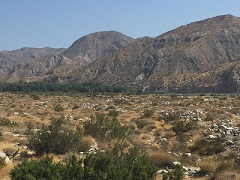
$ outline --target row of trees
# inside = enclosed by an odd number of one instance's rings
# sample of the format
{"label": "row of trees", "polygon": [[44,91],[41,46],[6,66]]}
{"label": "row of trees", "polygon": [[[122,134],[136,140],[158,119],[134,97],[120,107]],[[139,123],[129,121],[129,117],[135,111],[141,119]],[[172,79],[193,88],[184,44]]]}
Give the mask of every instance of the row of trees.
{"label": "row of trees", "polygon": [[0,83],[0,91],[3,92],[72,92],[93,93],[102,93],[106,92],[111,93],[135,93],[136,91],[135,89],[128,87],[116,86],[112,85],[108,85],[95,82],[81,83],[59,83],[39,82],[18,82],[14,83]]}

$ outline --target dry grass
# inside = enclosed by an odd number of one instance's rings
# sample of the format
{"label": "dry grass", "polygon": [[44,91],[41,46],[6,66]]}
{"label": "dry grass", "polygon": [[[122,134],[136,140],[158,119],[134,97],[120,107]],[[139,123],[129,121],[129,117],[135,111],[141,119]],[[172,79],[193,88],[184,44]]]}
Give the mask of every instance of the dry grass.
{"label": "dry grass", "polygon": [[[170,123],[166,122],[159,118],[161,113],[170,112],[193,112],[203,119],[207,114],[211,114],[214,118],[214,122],[218,123],[220,116],[226,116],[230,118],[233,123],[237,123],[240,118],[239,112],[240,98],[227,98],[216,96],[180,96],[158,95],[121,95],[88,97],[78,94],[72,96],[64,95],[60,96],[46,95],[38,95],[40,99],[33,99],[30,95],[24,94],[18,94],[0,93],[0,117],[8,118],[9,120],[17,122],[18,126],[14,127],[1,126],[2,137],[0,143],[0,150],[7,149],[15,149],[20,148],[24,153],[24,147],[27,143],[26,134],[27,125],[30,121],[34,128],[40,127],[42,123],[49,124],[51,119],[64,116],[68,126],[78,125],[82,127],[82,123],[88,119],[97,112],[108,114],[110,109],[113,108],[120,112],[118,118],[121,124],[125,124],[131,129],[130,134],[131,142],[138,145],[146,150],[151,156],[151,160],[160,167],[175,159],[166,152],[177,143],[176,134],[171,130],[172,126]],[[188,134],[190,140],[184,149],[181,153],[185,153],[192,144],[199,138],[204,136],[205,130],[209,128],[211,121],[198,122],[200,128]],[[203,159],[199,164],[203,169],[209,173],[213,173],[218,166],[218,162],[211,159]],[[82,142],[84,149],[87,149],[93,145],[95,140],[89,137],[83,137]],[[164,144],[158,144],[162,138],[167,138],[168,143],[165,148]],[[99,143],[98,146],[102,149],[107,149],[108,144],[103,144]],[[8,172],[13,167],[8,165],[1,171]],[[60,112],[53,109],[59,104],[63,109]],[[15,136],[12,132],[17,132],[20,136]],[[19,141],[20,145],[16,146]],[[193,161],[191,158],[188,162]],[[231,155],[236,156],[236,153]],[[177,160],[181,159],[178,156]]]}

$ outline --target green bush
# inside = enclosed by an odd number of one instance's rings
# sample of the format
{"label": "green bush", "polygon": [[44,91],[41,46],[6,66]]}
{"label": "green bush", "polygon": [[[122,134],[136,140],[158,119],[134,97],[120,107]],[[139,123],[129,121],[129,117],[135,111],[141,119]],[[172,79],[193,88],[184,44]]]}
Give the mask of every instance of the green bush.
{"label": "green bush", "polygon": [[138,119],[134,121],[136,124],[138,129],[141,129],[150,124],[149,123],[149,122],[145,120],[138,120]]}
{"label": "green bush", "polygon": [[40,100],[39,94],[38,96],[35,92],[34,94],[30,94],[30,97],[34,100]]}
{"label": "green bush", "polygon": [[132,148],[127,151],[129,152],[124,152],[121,150],[115,148],[115,149],[109,152],[105,153],[100,153],[87,155],[87,156],[84,160],[84,179],[88,180],[89,179],[121,179],[132,180],[136,179],[137,180],[153,180],[157,169],[149,160],[149,159],[145,154],[140,152],[137,148]]}
{"label": "green bush", "polygon": [[148,110],[144,110],[142,117],[143,118],[151,118],[149,117],[153,116],[153,114],[154,114],[152,110],[146,109]]}
{"label": "green bush", "polygon": [[18,126],[18,125],[15,121],[11,121],[7,118],[3,117],[4,118],[0,118],[0,125],[5,126],[11,127],[14,126]]}
{"label": "green bush", "polygon": [[206,155],[208,156],[220,153],[224,151],[225,149],[225,145],[223,144],[223,140],[219,139],[207,140],[209,139],[200,138],[202,139],[198,139],[190,149],[192,152],[196,152],[200,155]]}
{"label": "green bush", "polygon": [[126,149],[125,150],[126,146],[120,146],[116,145],[111,151],[107,152],[98,152],[91,154],[87,155],[83,162],[81,160],[77,160],[75,156],[74,156],[69,160],[65,163],[54,163],[52,158],[46,157],[42,159],[38,160],[33,160],[29,161],[25,160],[20,164],[14,167],[10,173],[11,179],[16,180],[43,180],[47,179],[52,180],[93,180],[97,179],[106,180],[110,179],[139,180],[150,180],[154,179],[157,169],[149,160],[145,153],[134,147]]}
{"label": "green bush", "polygon": [[194,129],[194,127],[195,129],[197,124],[196,122],[191,120],[189,121],[184,120],[180,120],[175,122],[174,121],[172,128],[172,129],[177,135],[182,134],[189,131]]}
{"label": "green bush", "polygon": [[36,152],[36,154],[40,155],[46,153],[50,153],[63,154],[71,150],[72,151],[76,151],[78,148],[80,144],[81,137],[81,133],[80,129],[72,130],[63,127],[63,122],[64,122],[62,118],[58,119],[53,119],[51,124],[49,126],[45,126],[43,125],[41,129],[38,131],[34,133],[32,132],[29,136],[28,138],[29,142],[28,147]]}
{"label": "green bush", "polygon": [[54,163],[52,158],[48,157],[38,160],[33,160],[29,161],[25,160],[20,164],[14,167],[10,173],[11,179],[14,180],[47,180],[45,179],[52,180],[81,180],[83,176],[83,174],[82,161],[77,160],[75,156],[73,156],[66,164],[58,163]]}
{"label": "green bush", "polygon": [[64,108],[60,105],[56,105],[54,108],[55,111],[59,112],[64,110]]}
{"label": "green bush", "polygon": [[85,122],[83,126],[85,135],[90,135],[95,138],[96,138],[101,141],[107,141],[113,139],[123,139],[127,137],[128,129],[126,126],[122,126],[118,121],[116,118],[112,117],[106,116],[103,114],[96,113],[95,118],[93,115],[90,120]]}
{"label": "green bush", "polygon": [[5,158],[4,157],[0,157],[0,169],[1,169],[6,165],[5,160]]}
{"label": "green bush", "polygon": [[179,165],[175,167],[173,171],[169,171],[169,172],[163,175],[163,180],[182,180],[184,177],[184,171],[182,166],[180,165]]}
{"label": "green bush", "polygon": [[115,109],[113,109],[109,111],[108,116],[115,117],[116,118],[119,114],[119,112]]}
{"label": "green bush", "polygon": [[160,119],[162,119],[167,122],[178,120],[181,118],[181,113],[179,112],[174,112],[170,113],[162,113],[160,117]]}
{"label": "green bush", "polygon": [[212,115],[208,113],[207,112],[205,119],[204,117],[204,121],[213,121],[214,119]]}

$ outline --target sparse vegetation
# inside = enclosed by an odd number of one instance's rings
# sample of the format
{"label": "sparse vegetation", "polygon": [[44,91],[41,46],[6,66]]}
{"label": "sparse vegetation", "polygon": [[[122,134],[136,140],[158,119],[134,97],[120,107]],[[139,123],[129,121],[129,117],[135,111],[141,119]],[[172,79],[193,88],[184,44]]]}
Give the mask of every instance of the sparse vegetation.
{"label": "sparse vegetation", "polygon": [[208,140],[204,138],[200,138],[202,139],[198,139],[192,147],[190,148],[192,152],[196,152],[200,155],[208,156],[211,155],[217,154],[223,152],[225,149],[225,147],[223,143],[223,140],[222,140],[218,138],[219,139]]}
{"label": "sparse vegetation", "polygon": [[6,165],[5,160],[5,158],[4,157],[0,157],[0,170]]}
{"label": "sparse vegetation", "polygon": [[196,129],[197,123],[195,121],[191,120],[190,121],[184,120],[179,120],[175,122],[174,121],[172,128],[173,131],[178,135],[180,135],[184,133],[194,129],[195,127]]}
{"label": "sparse vegetation", "polygon": [[142,117],[143,118],[151,118],[149,117],[153,116],[154,112],[152,110],[148,109],[144,110]]}
{"label": "sparse vegetation", "polygon": [[76,179],[81,180],[83,176],[82,160],[77,160],[75,156],[74,156],[69,160],[68,160],[66,164],[60,163],[54,163],[53,158],[47,157],[43,158],[39,160],[31,160],[29,161],[25,160],[20,164],[16,166],[12,170],[10,174],[12,180],[18,180],[29,179],[33,180],[40,179],[49,179],[54,180],[52,179],[65,180],[71,180],[73,179],[78,180]]}
{"label": "sparse vegetation", "polygon": [[90,135],[95,138],[96,138],[101,141],[107,141],[113,139],[119,139],[126,138],[128,130],[126,126],[122,126],[118,121],[116,118],[111,118],[103,114],[96,113],[94,117],[93,115],[90,120],[85,122],[83,127],[85,135]]}
{"label": "sparse vegetation", "polygon": [[160,119],[162,119],[167,122],[176,121],[174,120],[179,120],[181,117],[181,113],[179,112],[173,112],[171,113],[162,113],[162,116],[161,114]]}
{"label": "sparse vegetation", "polygon": [[141,119],[137,119],[133,121],[136,123],[138,129],[142,129],[146,126],[150,124],[147,120]]}
{"label": "sparse vegetation", "polygon": [[13,127],[14,126],[18,126],[17,122],[9,120],[8,118],[2,117],[4,118],[0,118],[0,125],[3,126]]}
{"label": "sparse vegetation", "polygon": [[40,130],[36,132],[32,132],[29,136],[29,142],[28,147],[36,152],[36,154],[41,155],[45,153],[50,153],[63,154],[71,150],[72,151],[77,151],[80,145],[81,133],[80,129],[72,130],[67,128],[63,126],[63,119],[61,118],[59,119],[53,119],[50,125],[48,126],[43,125],[41,129]]}
{"label": "sparse vegetation", "polygon": [[54,163],[53,159],[48,157],[38,160],[24,161],[13,169],[10,174],[13,180],[32,179],[57,179],[62,180],[67,179],[74,179],[79,180],[84,179],[135,179],[152,180],[154,177],[157,170],[155,166],[151,164],[147,156],[136,148],[130,148],[127,153],[123,152],[124,149],[119,148],[119,146],[115,146],[112,151],[106,152],[99,152],[92,154],[88,154],[84,160],[82,165],[82,160],[77,160],[76,156],[74,156],[64,164],[60,162],[58,163]]}
{"label": "sparse vegetation", "polygon": [[[146,151],[147,159],[159,169],[174,171],[173,161],[179,161],[185,167],[198,167],[203,169],[196,174],[203,179],[207,176],[212,178],[227,177],[226,173],[236,174],[239,170],[240,165],[238,148],[239,140],[236,135],[239,133],[239,115],[231,113],[230,109],[235,109],[240,103],[240,99],[234,99],[234,96],[223,100],[219,100],[219,96],[179,96],[172,98],[168,95],[137,95],[103,94],[96,96],[88,96],[80,94],[40,93],[36,93],[39,98],[33,99],[30,92],[26,94],[18,93],[14,94],[6,93],[0,93],[0,111],[1,119],[3,119],[0,131],[2,136],[1,137],[2,152],[11,156],[20,149],[14,160],[16,164],[20,163],[25,159],[41,160],[45,154],[53,156],[53,164],[60,162],[65,166],[68,161],[64,162],[70,154],[78,153],[78,159],[83,163],[86,156],[90,158],[89,162],[97,163],[102,161],[106,162],[105,169],[88,168],[107,177],[107,172],[112,173],[111,169],[117,168],[121,170],[118,175],[126,171],[116,164],[115,160],[109,157],[118,152],[124,152],[120,157],[125,158],[124,153],[126,153],[135,146],[140,147]],[[123,149],[110,153],[119,142],[127,142]],[[55,121],[61,119],[61,125],[56,125]],[[188,107],[184,106],[180,106],[181,103],[190,104]],[[56,111],[56,107],[62,107],[62,110]],[[152,102],[158,102],[156,106],[152,106]],[[157,174],[157,178],[162,179],[162,175]],[[155,112],[159,112],[161,116],[157,117]],[[50,127],[57,131],[52,133]],[[124,164],[123,161],[118,160],[119,164]],[[3,170],[9,168],[7,163]],[[212,116],[215,119],[209,119],[208,116]],[[211,102],[211,108],[208,107]]]}

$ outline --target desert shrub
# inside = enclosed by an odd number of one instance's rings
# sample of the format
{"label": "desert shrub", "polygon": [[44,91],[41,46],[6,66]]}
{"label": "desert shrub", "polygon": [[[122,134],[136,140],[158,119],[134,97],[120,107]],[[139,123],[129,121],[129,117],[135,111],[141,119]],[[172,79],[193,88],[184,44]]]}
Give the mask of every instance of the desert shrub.
{"label": "desert shrub", "polygon": [[130,102],[128,100],[121,98],[117,98],[113,100],[114,104],[117,105],[130,105]]}
{"label": "desert shrub", "polygon": [[181,113],[179,112],[173,112],[171,113],[162,113],[159,119],[162,119],[167,122],[178,120],[181,118]]}
{"label": "desert shrub", "polygon": [[0,157],[0,170],[6,165],[5,160],[5,158],[4,157]]}
{"label": "desert shrub", "polygon": [[30,121],[29,121],[25,123],[26,128],[25,133],[25,135],[30,135],[32,130],[34,127],[33,123]]}
{"label": "desert shrub", "polygon": [[179,160],[180,161],[182,165],[187,166],[196,166],[198,162],[199,158],[199,156],[195,154],[193,154],[190,156],[182,155]]}
{"label": "desert shrub", "polygon": [[147,120],[137,119],[133,121],[136,123],[134,124],[136,124],[138,129],[142,129],[146,126],[150,124]]}
{"label": "desert shrub", "polygon": [[146,126],[146,130],[150,132],[151,131],[154,129],[158,129],[157,128],[154,124],[150,124]]}
{"label": "desert shrub", "polygon": [[152,110],[148,109],[147,109],[145,110],[144,111],[142,117],[143,118],[149,118],[153,116],[154,112]]}
{"label": "desert shrub", "polygon": [[81,133],[80,129],[72,130],[67,128],[63,126],[63,118],[59,118],[61,119],[53,119],[50,125],[49,126],[45,126],[43,125],[41,129],[39,131],[31,133],[28,138],[29,142],[28,147],[36,152],[36,154],[40,155],[44,153],[50,153],[63,154],[71,150],[71,151],[75,151],[78,147],[80,142],[81,137]]}
{"label": "desert shrub", "polygon": [[92,144],[94,143],[92,138],[88,137],[83,137],[80,142],[81,146],[79,147],[79,151],[84,151],[84,152],[89,150],[90,149]]}
{"label": "desert shrub", "polygon": [[10,173],[11,179],[14,180],[42,180],[46,179],[53,180],[57,179],[60,180],[81,180],[83,176],[83,174],[82,161],[77,160],[74,156],[65,164],[61,163],[54,163],[52,158],[48,157],[43,158],[39,160],[31,160],[29,161],[25,160],[21,163],[13,168]]}
{"label": "desert shrub", "polygon": [[169,172],[164,174],[163,176],[163,180],[183,180],[184,176],[184,171],[182,166],[180,165],[176,165],[178,166],[174,167],[173,171],[169,171]]}
{"label": "desert shrub", "polygon": [[211,114],[207,113],[205,119],[204,117],[204,121],[213,121],[214,119],[214,118]]}
{"label": "desert shrub", "polygon": [[200,161],[199,166],[201,170],[200,169],[199,175],[204,176],[208,174],[214,173],[216,169],[217,165],[216,161],[211,159],[202,159],[204,160]]}
{"label": "desert shrub", "polygon": [[54,108],[55,111],[59,112],[64,110],[64,108],[60,105],[56,105]]}
{"label": "desert shrub", "polygon": [[109,111],[108,116],[115,117],[116,118],[119,114],[119,112],[115,109],[113,109]]}
{"label": "desert shrub", "polygon": [[216,179],[220,174],[225,172],[228,171],[234,170],[234,168],[235,164],[233,160],[224,160],[217,158],[209,158],[202,160],[199,164],[199,166],[201,169],[199,173],[201,173],[198,175],[206,176],[204,175],[211,174],[210,180],[211,179]]}
{"label": "desert shrub", "polygon": [[34,100],[40,100],[40,96],[35,93],[34,94],[30,94],[30,97]]}
{"label": "desert shrub", "polygon": [[197,122],[192,120],[188,121],[184,120],[180,120],[175,122],[174,122],[172,126],[172,129],[177,135],[182,134],[191,130],[195,129],[197,126]]}
{"label": "desert shrub", "polygon": [[0,125],[2,126],[6,126],[10,127],[14,126],[18,126],[17,122],[9,120],[8,118],[3,117],[1,118],[0,119]]}
{"label": "desert shrub", "polygon": [[172,145],[171,150],[172,152],[179,153],[185,152],[189,149],[186,148],[188,148],[187,143],[183,141],[184,142],[176,142]]}
{"label": "desert shrub", "polygon": [[203,138],[199,138],[190,149],[192,152],[196,152],[200,155],[208,155],[206,156],[217,154],[224,151],[225,149],[225,145],[223,144],[223,140],[219,139],[214,139],[210,140]]}
{"label": "desert shrub", "polygon": [[154,178],[157,168],[150,162],[148,157],[137,148],[131,148],[127,150],[127,151],[119,147],[115,147],[112,151],[108,152],[92,154],[87,155],[84,161],[84,179],[129,179],[149,180]]}
{"label": "desert shrub", "polygon": [[152,154],[151,154],[149,158],[150,158],[150,160],[153,164],[159,168],[163,168],[170,167],[174,164],[171,163],[174,162],[176,159],[171,155],[165,152],[157,152]]}
{"label": "desert shrub", "polygon": [[118,121],[116,118],[114,118],[107,116],[103,114],[96,113],[95,116],[92,116],[89,121],[86,121],[83,126],[85,135],[90,135],[95,138],[96,138],[101,141],[104,141],[114,139],[123,139],[127,137],[128,129],[126,126],[122,126]]}

